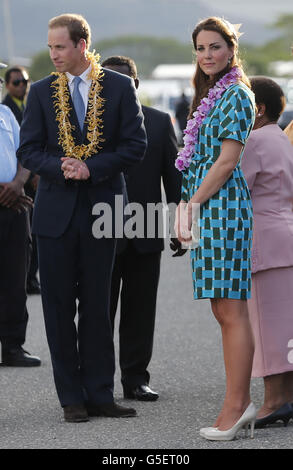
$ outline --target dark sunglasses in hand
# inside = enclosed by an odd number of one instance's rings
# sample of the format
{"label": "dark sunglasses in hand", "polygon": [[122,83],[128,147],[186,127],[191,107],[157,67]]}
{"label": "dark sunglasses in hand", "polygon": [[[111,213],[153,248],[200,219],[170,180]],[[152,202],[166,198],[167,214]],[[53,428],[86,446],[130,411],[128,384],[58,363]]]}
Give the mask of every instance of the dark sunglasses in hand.
{"label": "dark sunglasses in hand", "polygon": [[12,82],[13,85],[17,87],[18,85],[19,87],[20,83],[24,83],[22,84],[27,85],[28,81],[29,80],[22,78],[24,79],[17,79],[13,81]]}

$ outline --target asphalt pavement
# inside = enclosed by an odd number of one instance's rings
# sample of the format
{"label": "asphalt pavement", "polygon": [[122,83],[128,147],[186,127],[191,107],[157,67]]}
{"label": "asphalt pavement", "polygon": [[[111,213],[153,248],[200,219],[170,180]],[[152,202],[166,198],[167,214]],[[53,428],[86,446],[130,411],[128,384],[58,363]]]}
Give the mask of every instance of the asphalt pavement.
{"label": "asphalt pavement", "polygon": [[[220,330],[211,312],[208,300],[194,301],[192,295],[191,273],[188,252],[183,258],[172,258],[168,247],[163,254],[158,300],[156,328],[153,357],[150,367],[152,389],[157,390],[161,398],[155,403],[136,402],[123,399],[119,370],[117,365],[115,380],[115,398],[118,403],[136,407],[139,417],[127,419],[91,418],[90,422],[77,424],[64,422],[62,410],[59,405],[54,387],[51,364],[45,334],[40,296],[29,296],[28,307],[30,316],[25,347],[30,352],[41,357],[42,365],[37,368],[0,368],[0,449],[110,449],[114,451],[120,449],[175,449],[179,450],[190,449],[293,449],[293,419],[285,429],[281,423],[256,431],[254,439],[245,438],[242,430],[233,442],[210,442],[200,437],[198,429],[212,424],[221,407],[225,389],[225,383]],[[252,398],[257,406],[262,404],[263,388],[261,379],[253,379],[251,388]],[[117,350],[117,334],[115,340]]]}

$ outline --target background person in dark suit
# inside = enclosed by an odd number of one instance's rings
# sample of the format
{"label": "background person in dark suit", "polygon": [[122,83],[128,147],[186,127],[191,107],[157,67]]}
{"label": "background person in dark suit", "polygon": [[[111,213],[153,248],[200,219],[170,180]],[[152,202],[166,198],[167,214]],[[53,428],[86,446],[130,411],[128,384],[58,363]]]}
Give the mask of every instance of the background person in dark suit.
{"label": "background person in dark suit", "polygon": [[[117,405],[113,402],[114,349],[109,314],[110,286],[116,243],[114,238],[98,238],[93,236],[92,227],[95,219],[92,213],[93,206],[99,202],[107,203],[114,209],[115,194],[123,194],[124,180],[122,172],[143,158],[146,146],[146,138],[143,122],[143,117],[132,80],[107,70],[103,70],[94,54],[89,52],[90,40],[90,28],[83,16],[68,14],[51,19],[49,23],[48,43],[52,60],[58,73],[33,84],[30,91],[21,130],[20,147],[17,155],[25,167],[41,176],[34,207],[33,230],[37,235],[39,255],[41,288],[46,330],[52,360],[55,383],[65,420],[73,422],[88,421],[88,415],[119,417],[136,416],[135,410]],[[77,300],[79,318],[77,330],[74,321]]]}
{"label": "background person in dark suit", "polygon": [[181,132],[180,139],[180,145],[183,145],[184,130],[185,130],[187,124],[187,120],[189,112],[190,107],[190,103],[187,97],[183,91],[182,93],[176,104],[175,109],[175,116],[177,120]]}
{"label": "background person in dark suit", "polygon": [[[156,309],[157,290],[159,281],[161,253],[164,247],[163,238],[159,238],[157,231],[154,238],[139,238],[118,240],[117,252],[112,279],[110,315],[113,329],[121,285],[120,338],[120,356],[121,378],[125,397],[147,401],[155,401],[159,395],[149,387],[150,374],[147,369],[152,356]],[[162,178],[168,203],[178,203],[180,199],[181,177],[174,164],[177,154],[177,143],[171,120],[169,115],[150,107],[142,106],[148,143],[147,150],[144,160],[131,169],[126,176],[127,193],[130,203],[134,202],[142,204],[146,215],[148,203],[158,203],[162,201],[161,182]],[[132,59],[122,56],[113,56],[103,61],[103,66],[129,76],[133,78],[137,89],[139,85],[136,66]],[[178,241],[176,254],[182,254],[187,250],[182,250]],[[147,220],[145,216],[145,229],[147,229]]]}
{"label": "background person in dark suit", "polygon": [[[7,93],[2,103],[10,108],[17,120],[19,125],[21,125],[26,102],[27,95],[29,88],[29,75],[25,68],[17,66],[15,66],[8,69],[5,74],[5,84]],[[37,278],[38,264],[37,247],[35,235],[32,235],[32,246],[27,275],[27,284],[26,288],[28,294],[40,294],[40,289],[39,282]],[[26,194],[34,200],[39,177],[31,173],[30,174],[29,178],[24,187]],[[32,216],[33,210],[31,207],[30,214],[30,222],[32,222]]]}
{"label": "background person in dark suit", "polygon": [[5,74],[5,85],[7,93],[2,103],[9,107],[11,109],[17,120],[20,126],[22,121],[24,111],[26,98],[28,90],[29,78],[28,72],[22,67],[16,66],[8,69]]}

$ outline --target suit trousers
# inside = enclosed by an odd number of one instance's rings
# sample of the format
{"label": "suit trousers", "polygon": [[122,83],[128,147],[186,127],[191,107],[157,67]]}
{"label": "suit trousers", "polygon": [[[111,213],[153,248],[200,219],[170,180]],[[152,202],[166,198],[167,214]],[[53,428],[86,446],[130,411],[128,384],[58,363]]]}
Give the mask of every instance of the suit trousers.
{"label": "suit trousers", "polygon": [[[37,246],[36,237],[33,233],[32,238],[31,255],[28,273],[27,277],[28,282],[30,281],[37,280],[38,264],[38,259]],[[32,220],[33,208],[30,212],[30,222],[32,226]]]}
{"label": "suit trousers", "polygon": [[[110,286],[116,241],[112,239],[95,239],[92,234],[92,225],[94,221],[92,214],[92,205],[88,197],[87,189],[81,185],[78,190],[77,202],[69,226],[64,234],[58,238],[37,236],[41,290],[46,331],[52,361],[55,384],[61,406],[78,404],[87,401],[94,404],[113,403],[113,386],[115,367],[114,348],[109,315]],[[78,310],[78,322],[74,321]]]}
{"label": "suit trousers", "polygon": [[20,346],[25,342],[25,338],[28,319],[28,313],[26,307],[26,278],[29,261],[30,239],[29,219],[26,211],[19,213],[11,209],[0,207],[0,312],[0,340],[2,344],[2,348],[7,348],[16,346]]}
{"label": "suit trousers", "polygon": [[155,322],[157,293],[160,271],[161,252],[151,253],[138,253],[132,243],[128,241],[126,250],[116,256],[112,279],[110,315],[113,333],[114,331],[114,324],[121,284],[122,283],[120,300],[119,353],[121,373],[121,381],[124,386],[132,388],[136,386],[149,383],[150,375],[147,369],[152,356]]}

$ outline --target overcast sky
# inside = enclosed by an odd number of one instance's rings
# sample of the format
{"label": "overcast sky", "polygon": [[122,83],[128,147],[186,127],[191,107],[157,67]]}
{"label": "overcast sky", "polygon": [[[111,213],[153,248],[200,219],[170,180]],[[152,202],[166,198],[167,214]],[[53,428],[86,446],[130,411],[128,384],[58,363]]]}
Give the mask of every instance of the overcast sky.
{"label": "overcast sky", "polygon": [[[269,23],[281,14],[284,13],[293,13],[293,0],[204,0],[204,5],[217,8],[218,10],[222,10],[224,14],[228,16],[232,12],[235,17],[238,13],[241,18],[245,16],[250,18],[259,20],[265,23]],[[182,0],[192,3],[196,3],[197,0]]]}
{"label": "overcast sky", "polygon": [[[282,13],[293,13],[293,0],[4,0],[0,0],[0,61],[8,60],[8,43],[14,53],[9,54],[15,57],[30,57],[35,53],[47,47],[47,32],[48,18],[68,11],[82,13],[89,21],[92,28],[93,42],[106,38],[128,35],[149,35],[159,37],[173,37],[185,43],[191,43],[191,33],[197,21],[207,16],[216,15],[223,16],[234,23],[243,23],[242,31],[246,34],[241,39],[243,43],[262,44],[277,36],[280,32],[269,27]],[[8,42],[6,33],[9,22],[4,20],[4,5],[6,1],[10,8],[12,39]]]}

